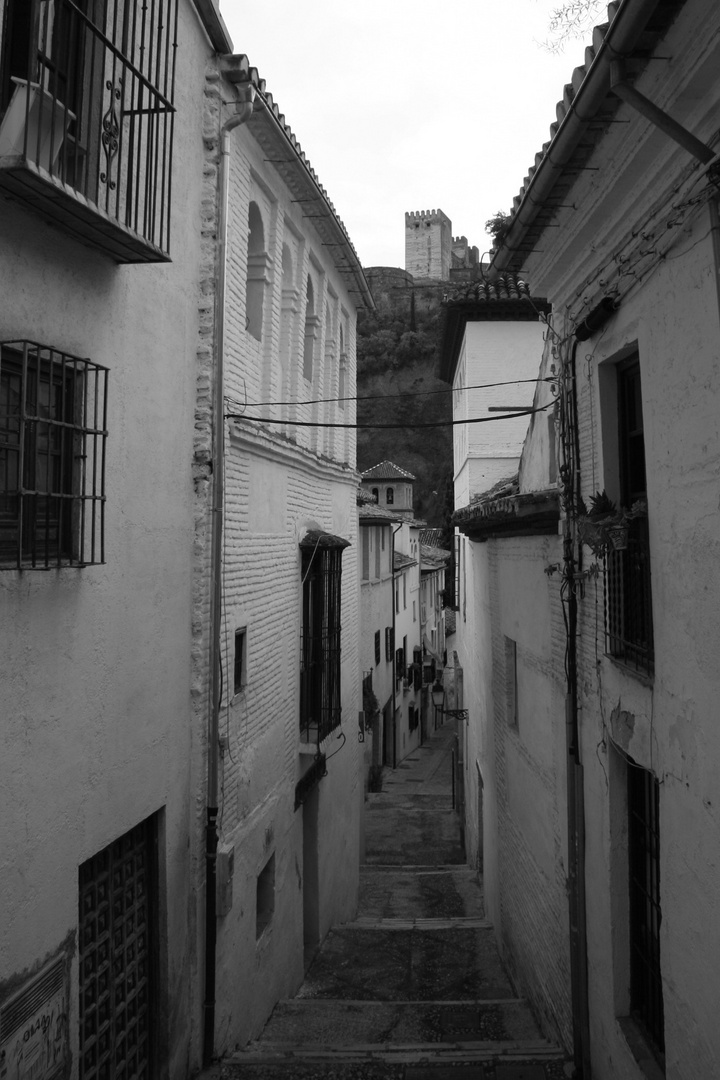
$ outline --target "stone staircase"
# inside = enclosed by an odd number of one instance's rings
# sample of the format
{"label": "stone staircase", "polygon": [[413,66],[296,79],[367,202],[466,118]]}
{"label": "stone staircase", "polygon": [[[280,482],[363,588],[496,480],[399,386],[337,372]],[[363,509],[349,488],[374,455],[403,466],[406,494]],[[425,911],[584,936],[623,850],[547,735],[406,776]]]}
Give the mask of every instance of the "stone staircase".
{"label": "stone staircase", "polygon": [[457,818],[449,799],[451,733],[441,731],[389,776],[383,792],[367,797],[367,863],[362,867],[358,919],[331,931],[314,957],[296,997],[278,1003],[259,1039],[221,1062],[223,1080],[500,1080],[566,1080],[573,1072],[562,1049],[542,1037],[528,1004],[517,996],[499,957],[492,926],[485,920],[481,884],[464,861]]}

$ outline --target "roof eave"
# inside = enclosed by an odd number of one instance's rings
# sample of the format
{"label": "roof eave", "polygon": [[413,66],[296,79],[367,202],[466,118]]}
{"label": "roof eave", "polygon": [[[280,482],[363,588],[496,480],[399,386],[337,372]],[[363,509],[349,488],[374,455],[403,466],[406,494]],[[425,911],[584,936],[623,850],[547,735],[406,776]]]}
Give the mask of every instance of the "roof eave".
{"label": "roof eave", "polygon": [[560,518],[559,492],[554,490],[512,496],[496,501],[504,505],[493,508],[492,503],[481,504],[483,512],[472,515],[469,507],[460,512],[460,521],[456,513],[453,520],[459,531],[473,541],[482,542],[491,539],[515,536],[556,535]]}
{"label": "roof eave", "polygon": [[232,41],[219,9],[217,0],[194,0],[195,7],[212,46],[217,53],[230,53],[232,49]]}
{"label": "roof eave", "polygon": [[[531,249],[524,243],[528,232],[540,212],[547,209],[547,199],[570,163],[578,144],[603,104],[610,98],[613,112],[620,104],[620,99],[610,95],[610,65],[619,56],[630,57],[662,0],[622,0],[610,23],[595,28],[593,39],[599,39],[594,56],[577,89],[571,98],[572,83],[566,86],[567,108],[550,141],[536,157],[536,163],[524,187],[508,230],[492,259],[491,265],[495,270],[520,269]],[[667,8],[671,20],[686,0],[678,0]]]}
{"label": "roof eave", "polygon": [[[264,80],[260,80],[253,113],[248,125],[265,124],[279,142],[288,152],[288,159],[273,162],[277,172],[284,178],[285,167],[290,166],[302,186],[308,189],[307,203],[313,207],[314,225],[326,245],[338,271],[352,280],[345,283],[348,291],[355,294],[357,306],[373,310],[375,304],[359,258],[345,227],[295,136],[291,132],[271,95],[265,88]],[[320,205],[327,216],[316,217]],[[337,250],[344,252],[344,258],[338,258]]]}

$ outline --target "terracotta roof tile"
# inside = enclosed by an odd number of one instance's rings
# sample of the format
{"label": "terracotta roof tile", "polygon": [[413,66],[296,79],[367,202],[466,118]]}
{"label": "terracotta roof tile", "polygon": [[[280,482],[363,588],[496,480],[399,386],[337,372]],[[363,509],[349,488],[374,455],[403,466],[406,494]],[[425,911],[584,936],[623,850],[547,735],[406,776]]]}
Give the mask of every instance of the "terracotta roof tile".
{"label": "terracotta roof tile", "polygon": [[373,479],[379,480],[392,479],[397,479],[416,480],[416,477],[389,460],[384,460],[362,473],[362,477],[363,481]]}

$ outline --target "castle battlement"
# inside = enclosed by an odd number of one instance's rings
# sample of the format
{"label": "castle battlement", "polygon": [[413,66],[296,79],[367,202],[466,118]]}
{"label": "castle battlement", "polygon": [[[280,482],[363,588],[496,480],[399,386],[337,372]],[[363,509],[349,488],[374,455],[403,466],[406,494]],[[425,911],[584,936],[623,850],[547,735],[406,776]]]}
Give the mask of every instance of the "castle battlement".
{"label": "castle battlement", "polygon": [[405,270],[415,278],[425,279],[430,278],[445,280],[449,279],[452,250],[452,222],[442,210],[433,208],[432,210],[412,211],[405,213]]}
{"label": "castle battlement", "polygon": [[424,210],[405,212],[406,225],[410,221],[419,221],[426,220],[446,222],[451,227],[451,220],[446,216],[442,210],[433,209],[429,210]]}

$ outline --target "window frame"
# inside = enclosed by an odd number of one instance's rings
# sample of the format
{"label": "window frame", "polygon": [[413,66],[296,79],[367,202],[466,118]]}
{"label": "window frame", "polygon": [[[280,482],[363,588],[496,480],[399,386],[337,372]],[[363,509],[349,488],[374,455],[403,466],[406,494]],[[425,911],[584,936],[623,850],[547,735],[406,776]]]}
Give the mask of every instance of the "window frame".
{"label": "window frame", "polygon": [[[605,563],[605,614],[606,648],[609,655],[627,667],[647,677],[652,677],[654,670],[654,647],[649,530],[647,516],[642,515],[628,520],[627,548],[608,551]],[[615,404],[617,411],[617,468],[619,505],[629,510],[637,500],[647,500],[641,370],[639,353],[634,350],[614,366],[615,382]]]}
{"label": "window frame", "polygon": [[301,739],[320,743],[341,724],[341,632],[342,552],[350,543],[346,540],[315,530],[308,533],[300,545],[301,560],[302,616],[300,650],[300,686],[299,723]]}
{"label": "window frame", "polygon": [[234,697],[244,691],[247,685],[247,626],[236,628],[234,638],[234,652],[233,681]]}
{"label": "window frame", "polygon": [[0,571],[88,566],[105,563],[105,472],[107,428],[108,368],[35,341],[0,341],[0,425],[0,501]]}

